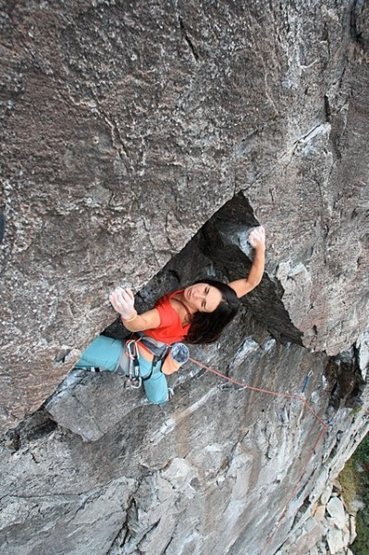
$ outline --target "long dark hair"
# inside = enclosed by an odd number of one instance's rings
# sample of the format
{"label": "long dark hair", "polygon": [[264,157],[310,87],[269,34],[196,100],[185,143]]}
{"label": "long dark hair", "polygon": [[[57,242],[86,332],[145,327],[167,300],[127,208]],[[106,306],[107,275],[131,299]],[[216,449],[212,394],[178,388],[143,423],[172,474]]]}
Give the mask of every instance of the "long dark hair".
{"label": "long dark hair", "polygon": [[199,311],[193,314],[189,331],[186,337],[185,341],[192,344],[208,344],[217,340],[224,329],[236,315],[240,305],[240,302],[234,290],[228,285],[218,281],[210,279],[203,279],[194,283],[205,283],[217,288],[222,295],[222,299],[218,307],[213,312],[207,313]]}

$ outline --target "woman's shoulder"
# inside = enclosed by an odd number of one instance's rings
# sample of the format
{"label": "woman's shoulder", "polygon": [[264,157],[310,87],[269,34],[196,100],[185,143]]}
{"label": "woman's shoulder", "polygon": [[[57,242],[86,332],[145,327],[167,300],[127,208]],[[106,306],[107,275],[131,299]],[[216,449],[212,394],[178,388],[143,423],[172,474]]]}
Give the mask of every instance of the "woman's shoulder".
{"label": "woman's shoulder", "polygon": [[175,290],[173,291],[172,291],[163,295],[156,301],[155,306],[162,305],[171,305],[171,301],[177,296],[181,293],[181,290]]}

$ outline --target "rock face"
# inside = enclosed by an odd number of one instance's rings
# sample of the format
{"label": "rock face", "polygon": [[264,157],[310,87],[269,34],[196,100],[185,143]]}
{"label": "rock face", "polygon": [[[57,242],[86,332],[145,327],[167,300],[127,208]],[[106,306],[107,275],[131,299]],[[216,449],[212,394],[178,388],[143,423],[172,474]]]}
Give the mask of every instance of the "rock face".
{"label": "rock face", "polygon": [[[369,9],[367,2],[226,3],[86,1],[0,3],[2,152],[0,213],[1,269],[1,370],[0,385],[2,440],[1,553],[207,554],[266,555],[287,548],[289,533],[301,522],[368,429],[367,358],[369,261],[368,113]],[[148,307],[163,292],[208,274],[229,280],[246,274],[251,262],[246,230],[259,223],[266,223],[268,242],[266,273],[259,288],[244,299],[243,309],[217,345],[192,351],[194,356],[244,383],[294,396],[290,399],[230,386],[192,364],[173,380],[176,396],[163,408],[148,406],[139,392],[127,390],[121,377],[73,372],[63,381],[84,347],[115,318],[106,294],[118,282],[139,290],[138,307]],[[106,333],[123,334],[117,324]],[[315,413],[331,426],[325,431]]]}
{"label": "rock face", "polygon": [[[313,491],[309,497],[310,503],[305,505],[305,509],[300,509],[298,516],[295,520],[294,526],[282,548],[278,550],[277,555],[298,555],[302,553],[309,555],[353,555],[349,547],[357,538],[356,529],[357,500],[346,506],[344,500],[341,496],[342,490],[339,480],[333,480],[318,499]],[[340,456],[329,470],[336,472],[335,468]],[[318,479],[317,486],[321,487]]]}

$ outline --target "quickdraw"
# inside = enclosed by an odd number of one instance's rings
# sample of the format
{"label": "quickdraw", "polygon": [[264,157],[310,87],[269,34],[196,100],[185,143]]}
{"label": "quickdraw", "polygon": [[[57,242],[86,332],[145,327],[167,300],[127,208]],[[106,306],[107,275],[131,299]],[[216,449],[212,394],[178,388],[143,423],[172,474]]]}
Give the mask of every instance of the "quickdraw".
{"label": "quickdraw", "polygon": [[128,376],[127,376],[131,386],[136,389],[140,388],[142,383],[142,379],[140,375],[139,356],[137,345],[137,340],[131,339],[126,342],[125,346],[127,355],[129,360],[128,371]]}

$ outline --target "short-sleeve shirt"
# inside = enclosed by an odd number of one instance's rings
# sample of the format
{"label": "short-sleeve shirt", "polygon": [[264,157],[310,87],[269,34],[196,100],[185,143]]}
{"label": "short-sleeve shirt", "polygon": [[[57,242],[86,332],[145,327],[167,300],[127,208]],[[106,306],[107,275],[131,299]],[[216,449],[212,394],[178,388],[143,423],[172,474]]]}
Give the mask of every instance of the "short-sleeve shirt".
{"label": "short-sleeve shirt", "polygon": [[179,315],[170,302],[170,299],[179,291],[175,291],[160,298],[154,306],[158,310],[160,318],[160,324],[158,328],[144,331],[145,335],[167,344],[172,344],[176,342],[184,340],[190,328],[191,324],[189,323],[183,326]]}

